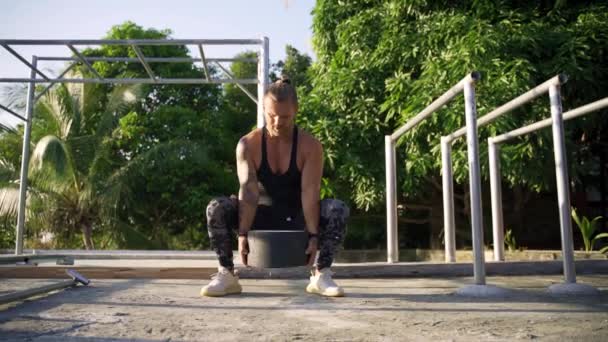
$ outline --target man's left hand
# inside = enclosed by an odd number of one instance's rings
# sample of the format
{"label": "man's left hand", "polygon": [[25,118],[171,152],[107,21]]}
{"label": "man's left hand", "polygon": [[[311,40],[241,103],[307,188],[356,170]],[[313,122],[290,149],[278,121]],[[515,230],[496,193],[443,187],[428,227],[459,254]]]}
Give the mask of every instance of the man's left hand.
{"label": "man's left hand", "polygon": [[318,238],[316,237],[311,237],[308,242],[308,246],[305,253],[306,254],[308,255],[308,266],[312,266],[314,264],[318,248]]}

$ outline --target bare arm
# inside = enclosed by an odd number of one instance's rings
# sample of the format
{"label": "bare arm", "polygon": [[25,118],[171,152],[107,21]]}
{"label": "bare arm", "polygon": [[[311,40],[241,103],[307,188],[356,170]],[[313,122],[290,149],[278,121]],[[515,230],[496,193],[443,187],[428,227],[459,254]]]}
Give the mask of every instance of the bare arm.
{"label": "bare arm", "polygon": [[323,168],[323,149],[321,144],[315,140],[308,157],[307,157],[302,170],[302,197],[301,197],[306,227],[309,233],[317,234],[318,232],[320,209],[320,191]]}
{"label": "bare arm", "polygon": [[238,207],[239,219],[239,233],[245,233],[249,231],[255,217],[259,195],[258,182],[254,163],[252,159],[245,139],[241,139],[237,145],[236,154],[237,172],[240,186],[239,193],[239,203]]}

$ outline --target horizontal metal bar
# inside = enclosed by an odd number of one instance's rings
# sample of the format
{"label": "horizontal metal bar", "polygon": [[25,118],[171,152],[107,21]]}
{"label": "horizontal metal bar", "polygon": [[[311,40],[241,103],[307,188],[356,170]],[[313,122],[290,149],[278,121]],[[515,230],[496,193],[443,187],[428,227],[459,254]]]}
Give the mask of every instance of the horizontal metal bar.
{"label": "horizontal metal bar", "polygon": [[[50,90],[56,83],[52,82],[51,82],[46,88],[37,95],[36,96],[34,102],[35,102],[38,100]],[[56,78],[61,78],[67,74],[71,69],[76,66],[76,63],[72,63]]]}
{"label": "horizontal metal bar", "polygon": [[24,121],[26,121],[28,120],[24,117],[18,114],[9,108],[0,104],[0,109],[2,109],[12,115]]}
{"label": "horizontal metal bar", "polygon": [[[146,57],[146,61],[149,63],[181,63],[202,62],[202,58],[176,57]],[[123,57],[84,57],[85,60],[89,62],[96,62],[100,61],[109,62],[128,62],[135,63],[139,62],[139,58]],[[254,58],[205,58],[205,61],[210,62],[245,62],[256,63],[258,59]],[[47,56],[45,57],[38,57],[38,61],[79,61],[79,59],[74,57],[61,57]]]}
{"label": "horizontal metal bar", "polygon": [[139,60],[148,74],[150,78],[151,79],[156,83],[157,83],[157,79],[152,70],[146,61],[144,55],[138,46],[134,45],[130,46],[132,47],[136,54]]}
{"label": "horizontal metal bar", "polygon": [[397,130],[390,136],[392,141],[395,141],[402,135],[410,129],[414,127],[425,118],[430,115],[457,95],[462,91],[466,82],[475,82],[481,78],[479,72],[473,72],[465,77],[454,86],[434,101],[422,111]]}
{"label": "horizontal metal bar", "polygon": [[100,79],[104,79],[103,78],[93,67],[89,62],[85,60],[83,55],[73,46],[68,44],[67,46],[78,58],[95,76]]}
{"label": "horizontal metal bar", "polygon": [[[567,75],[561,74],[552,78],[523,94],[499,107],[495,109],[491,112],[483,116],[480,116],[477,121],[477,127],[480,127],[491,122],[504,114],[513,110],[547,92],[548,92],[550,86],[564,84],[567,80]],[[453,141],[458,138],[464,136],[466,133],[466,126],[457,130],[449,135],[444,137],[450,141]]]}
{"label": "horizontal metal bar", "polygon": [[38,295],[76,285],[75,280],[66,280],[59,282],[42,286],[36,288],[28,289],[11,293],[0,295],[0,304],[5,304]]}
{"label": "horizontal metal bar", "polygon": [[199,44],[208,45],[259,45],[263,44],[263,39],[135,39],[119,40],[89,39],[61,40],[51,39],[47,40],[41,39],[0,39],[0,45],[4,44],[11,45],[98,45],[183,45],[187,45],[191,44],[195,45]]}
{"label": "horizontal metal bar", "polygon": [[227,79],[211,79],[208,81],[202,78],[196,78],[192,79],[188,78],[163,78],[159,79],[155,82],[149,78],[145,78],[103,79],[90,79],[68,78],[60,78],[45,80],[41,79],[21,78],[0,78],[0,83],[26,83],[30,82],[39,83],[84,83],[107,84],[152,84],[156,83],[161,84],[258,84],[258,79],[239,79],[235,80]]}
{"label": "horizontal metal bar", "polygon": [[[258,101],[256,97],[244,87],[240,84],[237,83],[236,86],[240,88],[248,97],[254,101],[257,106],[258,102]],[[218,63],[216,63],[219,68],[231,79],[234,79],[234,76],[225,68],[220,64]]]}
{"label": "horizontal metal bar", "polygon": [[0,44],[2,46],[10,53],[18,59],[23,63],[27,65],[27,66],[45,79],[49,79],[46,75],[39,70],[33,65],[18,53],[9,46],[5,44]]}
{"label": "horizontal metal bar", "polygon": [[[517,137],[523,135],[548,127],[552,125],[552,118],[548,118],[537,122],[511,131],[488,139],[489,143],[499,144]],[[564,121],[579,117],[606,107],[608,107],[608,97],[605,98],[566,112],[562,114]]]}

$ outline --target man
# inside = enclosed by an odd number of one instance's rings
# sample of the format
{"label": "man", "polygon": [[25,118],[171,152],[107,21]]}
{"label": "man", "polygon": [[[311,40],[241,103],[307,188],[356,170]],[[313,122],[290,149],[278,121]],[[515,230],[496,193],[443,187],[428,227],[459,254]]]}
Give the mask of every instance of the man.
{"label": "man", "polygon": [[247,238],[249,229],[272,229],[293,230],[306,229],[309,235],[307,253],[310,267],[314,263],[318,250],[319,256],[305,291],[326,296],[343,296],[345,291],[332,280],[330,268],[335,252],[344,239],[349,208],[341,201],[326,199],[320,202],[320,188],[323,169],[323,151],[321,143],[315,137],[295,127],[295,118],[298,108],[297,93],[286,77],[268,86],[263,98],[266,126],[255,130],[241,138],[236,149],[237,170],[240,186],[238,199],[223,197],[212,200],[206,209],[209,236],[220,263],[219,271],[208,285],[201,289],[201,296],[214,296],[241,293],[242,289],[234,272],[232,249],[232,230],[238,230],[238,249],[243,263],[247,266],[248,242]]}

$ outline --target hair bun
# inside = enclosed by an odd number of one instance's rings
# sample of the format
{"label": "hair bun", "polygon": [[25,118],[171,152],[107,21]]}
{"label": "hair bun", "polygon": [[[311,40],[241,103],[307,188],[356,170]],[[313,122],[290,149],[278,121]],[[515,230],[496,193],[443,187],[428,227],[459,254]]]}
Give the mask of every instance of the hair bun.
{"label": "hair bun", "polygon": [[289,77],[285,75],[281,75],[280,80],[279,78],[280,83],[292,84],[291,83],[291,81]]}

